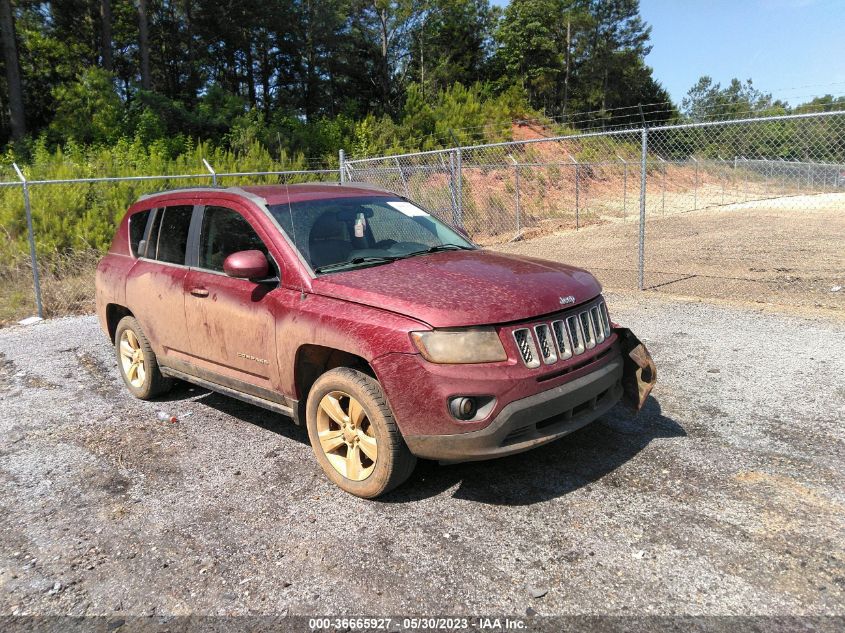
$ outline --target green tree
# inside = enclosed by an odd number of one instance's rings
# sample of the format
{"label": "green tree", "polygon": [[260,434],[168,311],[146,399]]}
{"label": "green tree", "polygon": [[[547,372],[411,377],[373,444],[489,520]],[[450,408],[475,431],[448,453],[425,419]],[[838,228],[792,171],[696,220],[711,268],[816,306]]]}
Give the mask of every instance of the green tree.
{"label": "green tree", "polygon": [[650,50],[649,40],[651,28],[645,24],[639,14],[639,0],[593,0],[589,3],[590,21],[590,31],[583,57],[579,61],[579,91],[582,109],[591,110],[605,110],[610,106],[617,107],[627,105],[624,95],[628,92],[624,80],[631,69],[645,69],[641,62]]}
{"label": "green tree", "polygon": [[821,97],[817,97],[796,107],[794,113],[828,112],[845,110],[845,96],[835,97],[830,93]]}
{"label": "green tree", "polygon": [[56,114],[50,126],[51,131],[61,138],[69,138],[83,144],[102,144],[116,141],[124,131],[122,127],[124,108],[120,98],[115,89],[112,75],[97,67],[84,69],[73,82],[61,85],[54,89],[53,94],[56,104]]}
{"label": "green tree", "polygon": [[587,31],[591,21],[588,4],[582,0],[514,0],[507,7],[496,34],[498,45],[497,58],[504,75],[499,81],[504,84],[518,82],[526,92],[533,107],[544,109],[548,114],[560,114],[567,111],[571,91],[576,86],[578,60],[585,49]]}
{"label": "green tree", "polygon": [[409,66],[411,34],[417,29],[425,13],[425,0],[356,0],[357,9],[352,15],[352,25],[354,36],[366,47],[375,52],[372,67],[373,71],[372,79],[377,89],[378,109],[383,112],[393,113],[398,109]]}
{"label": "green tree", "polygon": [[499,12],[491,8],[488,0],[430,0],[419,23],[410,35],[410,59],[407,77],[410,81],[419,84],[424,94],[433,94],[455,83],[469,85],[477,81],[485,81],[489,76],[489,63],[492,51],[493,33]]}
{"label": "green tree", "polygon": [[717,118],[727,119],[766,113],[774,114],[784,112],[787,106],[784,102],[773,99],[771,94],[763,92],[755,88],[751,79],[742,82],[734,77],[725,89],[718,83],[714,83],[711,77],[703,75],[688,92],[681,102],[681,111],[690,121],[702,121]]}
{"label": "green tree", "polygon": [[517,80],[526,91],[533,105],[546,105],[558,99],[553,87],[557,85],[564,57],[560,44],[560,39],[555,36],[555,30],[548,17],[554,14],[555,2],[551,0],[513,0],[505,10],[504,17],[497,32],[497,38],[500,44],[498,55],[508,81]]}
{"label": "green tree", "polygon": [[14,18],[10,0],[0,0],[0,39],[2,39],[4,65],[6,73],[6,83],[9,100],[10,122],[12,139],[19,141],[23,139],[26,131],[22,86],[20,76],[20,66],[14,24]]}
{"label": "green tree", "polygon": [[572,111],[594,111],[590,121],[580,120],[584,124],[631,122],[610,120],[605,111],[643,103],[647,104],[669,100],[669,95],[653,78],[651,69],[643,62],[650,49],[649,42],[650,29],[639,16],[639,0],[513,0],[506,9],[496,35],[498,43],[497,59],[502,72],[500,83],[517,82],[526,90],[531,105],[551,115],[568,115]]}

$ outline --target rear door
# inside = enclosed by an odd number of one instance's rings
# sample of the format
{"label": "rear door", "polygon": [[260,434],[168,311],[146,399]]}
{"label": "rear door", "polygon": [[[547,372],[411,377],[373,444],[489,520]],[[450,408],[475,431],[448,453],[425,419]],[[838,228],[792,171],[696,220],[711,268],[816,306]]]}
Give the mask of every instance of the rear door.
{"label": "rear door", "polygon": [[270,275],[278,278],[279,270],[263,239],[246,218],[243,209],[230,202],[231,206],[209,205],[202,209],[197,231],[192,241],[191,265],[185,280],[186,321],[191,344],[191,352],[200,371],[208,379],[273,400],[279,399],[272,385],[278,381],[275,329],[275,320],[271,312],[272,295],[280,288],[278,283],[262,283],[228,277],[223,270],[223,263],[227,256],[242,250],[260,250],[268,257]]}
{"label": "rear door", "polygon": [[156,353],[166,365],[170,359],[187,356],[190,346],[185,320],[184,303],[184,281],[188,271],[186,264],[186,252],[190,227],[195,207],[191,204],[166,204],[154,210],[146,232],[147,237],[140,245],[144,250],[137,252],[138,260],[127,278],[126,287],[127,303],[154,347]]}

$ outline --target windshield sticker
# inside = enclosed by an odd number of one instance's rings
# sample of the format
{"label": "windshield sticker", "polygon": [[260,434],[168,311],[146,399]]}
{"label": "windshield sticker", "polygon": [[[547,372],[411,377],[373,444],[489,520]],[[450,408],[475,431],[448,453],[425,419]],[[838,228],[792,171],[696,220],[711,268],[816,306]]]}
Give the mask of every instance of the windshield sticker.
{"label": "windshield sticker", "polygon": [[406,201],[388,201],[387,204],[405,215],[409,217],[430,217],[429,214],[418,207]]}

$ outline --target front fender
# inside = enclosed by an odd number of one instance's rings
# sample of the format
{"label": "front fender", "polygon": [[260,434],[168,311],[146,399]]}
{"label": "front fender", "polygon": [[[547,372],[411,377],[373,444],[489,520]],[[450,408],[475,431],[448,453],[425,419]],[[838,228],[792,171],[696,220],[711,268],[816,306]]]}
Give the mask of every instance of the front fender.
{"label": "front fender", "polygon": [[359,356],[369,363],[382,356],[392,353],[402,353],[413,354],[418,352],[411,342],[409,331],[428,329],[426,325],[407,317],[373,307],[365,306],[318,295],[313,295],[285,289],[278,294],[276,307],[277,349],[278,365],[280,369],[280,390],[290,398],[298,398],[294,369],[299,351],[304,346],[318,346]]}

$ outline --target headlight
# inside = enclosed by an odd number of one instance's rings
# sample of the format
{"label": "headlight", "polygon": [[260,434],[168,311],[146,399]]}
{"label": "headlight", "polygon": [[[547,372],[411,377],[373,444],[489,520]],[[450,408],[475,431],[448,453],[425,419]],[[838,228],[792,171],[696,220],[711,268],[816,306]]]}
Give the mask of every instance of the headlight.
{"label": "headlight", "polygon": [[507,360],[507,355],[497,333],[491,329],[477,329],[475,330],[443,330],[419,332],[411,332],[411,338],[425,359],[433,363],[446,364],[484,363]]}

